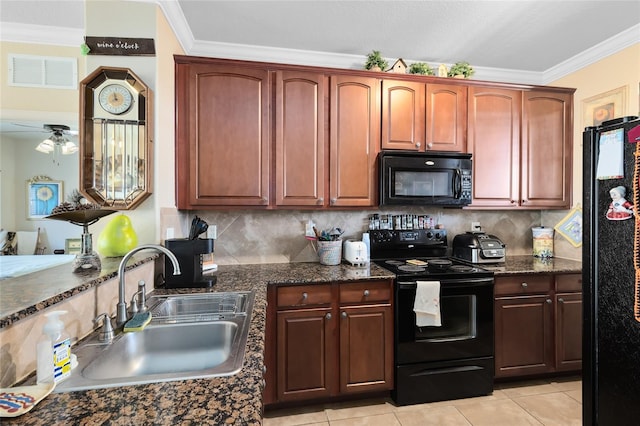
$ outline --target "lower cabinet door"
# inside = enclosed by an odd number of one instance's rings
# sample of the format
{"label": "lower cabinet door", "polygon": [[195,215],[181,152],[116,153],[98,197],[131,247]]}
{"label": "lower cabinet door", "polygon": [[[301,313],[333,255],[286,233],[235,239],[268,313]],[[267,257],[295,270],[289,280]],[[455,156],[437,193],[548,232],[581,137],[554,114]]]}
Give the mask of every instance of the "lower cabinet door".
{"label": "lower cabinet door", "polygon": [[552,313],[553,315],[553,301],[549,296],[542,295],[538,296],[506,297],[495,299],[495,377],[508,377],[524,375],[545,373],[554,371],[554,347]]}
{"label": "lower cabinet door", "polygon": [[556,367],[557,371],[579,371],[582,367],[582,293],[561,293],[556,295]]}
{"label": "lower cabinet door", "polygon": [[278,401],[289,401],[309,399],[329,396],[335,394],[337,386],[335,377],[337,350],[336,345],[332,344],[335,340],[335,320],[332,316],[330,307],[277,312],[277,395]]}
{"label": "lower cabinet door", "polygon": [[340,312],[340,391],[343,394],[386,390],[393,389],[393,329],[392,310],[390,305],[375,305],[377,306],[353,307],[341,307]]}

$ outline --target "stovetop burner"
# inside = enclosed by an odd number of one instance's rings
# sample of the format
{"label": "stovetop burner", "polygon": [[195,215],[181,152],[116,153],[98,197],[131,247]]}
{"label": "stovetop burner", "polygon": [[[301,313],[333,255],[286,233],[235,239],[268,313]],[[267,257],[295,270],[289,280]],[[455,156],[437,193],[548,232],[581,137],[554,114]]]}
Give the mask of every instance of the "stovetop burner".
{"label": "stovetop burner", "polygon": [[386,264],[394,266],[398,266],[406,264],[405,263],[404,261],[394,260],[389,260],[385,261],[385,265]]}
{"label": "stovetop burner", "polygon": [[400,264],[402,265],[398,266],[398,270],[406,272],[423,272],[427,269],[421,266],[405,264]]}
{"label": "stovetop burner", "polygon": [[469,265],[457,264],[458,265],[453,265],[449,268],[452,270],[458,272],[469,272],[474,270],[474,267]]}

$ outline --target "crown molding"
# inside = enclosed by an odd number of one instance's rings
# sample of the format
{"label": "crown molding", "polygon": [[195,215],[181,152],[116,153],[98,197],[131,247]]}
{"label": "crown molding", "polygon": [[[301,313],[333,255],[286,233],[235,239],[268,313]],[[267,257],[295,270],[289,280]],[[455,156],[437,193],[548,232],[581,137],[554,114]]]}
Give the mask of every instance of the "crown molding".
{"label": "crown molding", "polygon": [[555,66],[550,68],[543,73],[542,84],[547,84],[601,60],[624,49],[640,42],[640,23],[590,48]]}
{"label": "crown molding", "polygon": [[156,3],[160,8],[164,14],[178,41],[185,52],[192,52],[195,40],[180,6],[177,0],[140,0],[148,2]]}
{"label": "crown molding", "polygon": [[53,45],[79,47],[84,41],[84,29],[76,28],[38,25],[11,22],[2,22],[0,29],[0,40],[10,42]]}

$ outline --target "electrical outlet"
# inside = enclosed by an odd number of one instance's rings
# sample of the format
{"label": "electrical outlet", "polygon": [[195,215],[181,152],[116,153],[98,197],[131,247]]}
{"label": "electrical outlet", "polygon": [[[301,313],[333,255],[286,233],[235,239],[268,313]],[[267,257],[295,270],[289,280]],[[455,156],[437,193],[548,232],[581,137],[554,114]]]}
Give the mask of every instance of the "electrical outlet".
{"label": "electrical outlet", "polygon": [[474,232],[481,232],[481,227],[480,222],[471,222],[471,231]]}
{"label": "electrical outlet", "polygon": [[207,230],[207,238],[212,239],[217,239],[217,226],[215,225],[209,225],[208,229]]}

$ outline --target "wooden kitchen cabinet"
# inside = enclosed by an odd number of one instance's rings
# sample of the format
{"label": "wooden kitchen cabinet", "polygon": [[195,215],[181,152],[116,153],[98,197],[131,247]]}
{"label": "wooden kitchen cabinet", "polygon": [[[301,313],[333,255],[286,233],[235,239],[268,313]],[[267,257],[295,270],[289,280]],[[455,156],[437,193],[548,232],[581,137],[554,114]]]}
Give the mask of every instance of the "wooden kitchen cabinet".
{"label": "wooden kitchen cabinet", "polygon": [[329,206],[342,207],[372,207],[378,205],[378,177],[377,156],[380,150],[380,80],[376,78],[345,75],[331,75],[330,80],[330,146],[329,175],[330,179]]}
{"label": "wooden kitchen cabinet", "polygon": [[382,83],[382,149],[398,149],[420,151],[430,150],[464,152],[466,148],[467,108],[467,88],[463,86],[444,84],[427,83],[384,79]]}
{"label": "wooden kitchen cabinet", "polygon": [[520,171],[520,149],[521,91],[517,90],[489,87],[469,87],[468,134],[468,151],[472,154],[473,168],[473,190],[471,207],[515,207],[519,205]]}
{"label": "wooden kitchen cabinet", "polygon": [[265,361],[267,368],[264,396],[265,404],[328,398],[350,394],[388,390],[393,388],[393,348],[392,281],[385,280],[327,284],[271,287],[268,291],[268,304]]}
{"label": "wooden kitchen cabinet", "polygon": [[521,193],[520,202],[522,206],[541,208],[556,208],[569,209],[571,205],[571,195],[573,119],[572,95],[568,93],[547,92],[540,90],[533,90],[523,92],[522,138],[521,151]]}
{"label": "wooden kitchen cabinet", "polygon": [[579,291],[569,292],[578,287],[579,274],[556,275],[543,274],[533,275],[495,277],[495,378],[503,378],[546,374],[568,371],[579,371],[581,367],[581,295]]}
{"label": "wooden kitchen cabinet", "polygon": [[250,67],[176,61],[176,196],[178,209],[190,209],[229,205],[242,206],[266,206],[269,202],[270,131],[270,74],[266,68]]}
{"label": "wooden kitchen cabinet", "polygon": [[556,362],[556,371],[579,371],[582,367],[582,280],[581,274],[565,274],[556,276],[556,292],[555,296],[556,322],[555,332]]}
{"label": "wooden kitchen cabinet", "polygon": [[275,105],[275,158],[276,206],[323,206],[325,202],[325,182],[326,178],[325,163],[326,142],[325,135],[325,77],[323,73],[317,73],[297,71],[277,71],[275,81],[276,88]]}
{"label": "wooden kitchen cabinet", "polygon": [[469,114],[468,147],[473,156],[473,199],[471,207],[511,208],[532,208],[565,209],[571,207],[572,109],[572,95],[569,91],[554,92],[535,89],[527,91],[490,87],[469,87]]}

